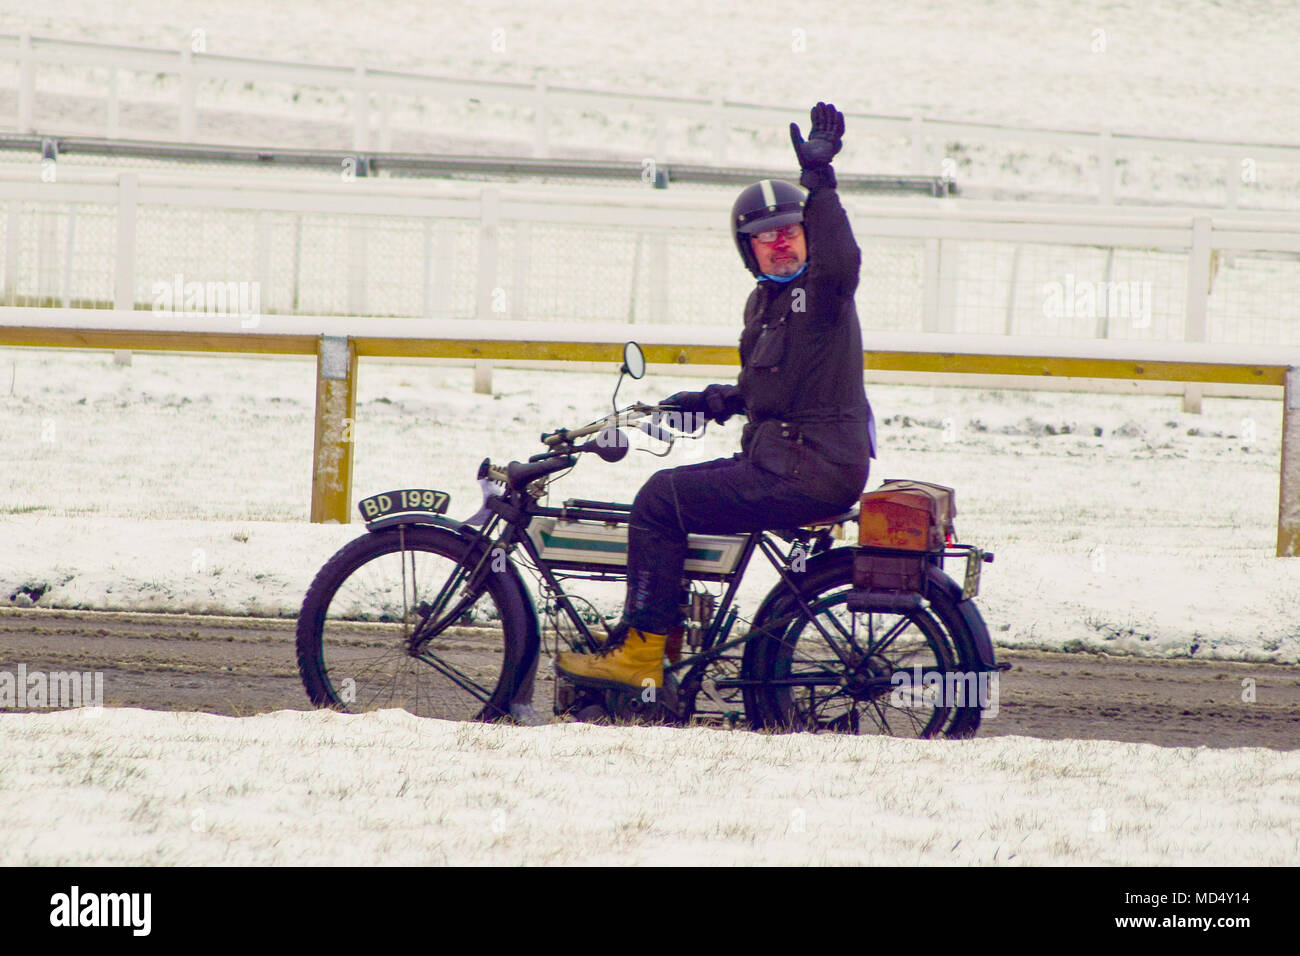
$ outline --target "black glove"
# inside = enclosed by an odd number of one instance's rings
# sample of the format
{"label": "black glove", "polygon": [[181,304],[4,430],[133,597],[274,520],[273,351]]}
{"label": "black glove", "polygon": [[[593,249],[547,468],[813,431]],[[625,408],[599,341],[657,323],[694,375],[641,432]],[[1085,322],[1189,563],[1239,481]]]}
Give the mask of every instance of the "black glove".
{"label": "black glove", "polygon": [[738,386],[730,385],[712,384],[701,392],[685,391],[676,393],[662,401],[661,405],[675,407],[686,413],[695,414],[703,414],[712,421],[722,424],[733,415],[744,411],[744,401]]}
{"label": "black glove", "polygon": [[701,413],[707,411],[708,407],[703,392],[687,391],[682,391],[662,400],[659,404],[663,406],[671,406],[677,408],[686,413]]}
{"label": "black glove", "polygon": [[713,384],[708,386],[702,393],[707,409],[707,416],[719,424],[723,424],[733,415],[744,411],[744,399],[737,385],[729,385]]}
{"label": "black glove", "polygon": [[810,112],[811,126],[808,139],[804,140],[797,123],[790,123],[791,138],[802,172],[801,185],[811,190],[816,188],[836,185],[834,172],[830,165],[834,157],[842,148],[842,138],[845,128],[843,115],[831,104],[819,102]]}

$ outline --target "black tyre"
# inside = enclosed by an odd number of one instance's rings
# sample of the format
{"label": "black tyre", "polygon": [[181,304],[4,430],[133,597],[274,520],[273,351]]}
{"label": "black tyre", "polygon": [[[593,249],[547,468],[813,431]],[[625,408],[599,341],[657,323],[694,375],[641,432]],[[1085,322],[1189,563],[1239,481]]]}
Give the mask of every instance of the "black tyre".
{"label": "black tyre", "polygon": [[305,689],[314,705],[356,712],[399,707],[419,716],[452,719],[495,719],[506,715],[516,686],[536,655],[536,646],[529,647],[529,606],[518,579],[504,573],[490,573],[487,590],[453,625],[412,655],[411,638],[415,628],[473,544],[452,531],[428,526],[406,525],[364,535],[341,549],[319,570],[305,598],[297,626],[297,659]]}
{"label": "black tyre", "polygon": [[847,607],[847,595],[852,586],[851,552],[846,549],[807,574],[802,593],[818,623],[836,638],[850,660],[845,664],[791,595],[783,595],[770,602],[754,623],[755,638],[746,645],[745,676],[755,683],[746,694],[746,714],[755,729],[787,731],[809,730],[911,737],[970,736],[977,730],[981,712],[977,693],[966,694],[974,648],[949,594],[936,587],[929,588],[929,599],[918,608],[902,613],[862,612]]}

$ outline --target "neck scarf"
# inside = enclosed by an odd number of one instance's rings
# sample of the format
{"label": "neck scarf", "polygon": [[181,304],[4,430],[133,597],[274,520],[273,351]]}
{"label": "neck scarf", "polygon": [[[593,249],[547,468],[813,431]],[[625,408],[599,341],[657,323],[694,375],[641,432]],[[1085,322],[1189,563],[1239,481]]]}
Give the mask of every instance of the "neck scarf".
{"label": "neck scarf", "polygon": [[768,280],[783,284],[792,281],[802,275],[808,266],[806,260],[795,273],[789,276],[777,276],[763,272],[761,281]]}

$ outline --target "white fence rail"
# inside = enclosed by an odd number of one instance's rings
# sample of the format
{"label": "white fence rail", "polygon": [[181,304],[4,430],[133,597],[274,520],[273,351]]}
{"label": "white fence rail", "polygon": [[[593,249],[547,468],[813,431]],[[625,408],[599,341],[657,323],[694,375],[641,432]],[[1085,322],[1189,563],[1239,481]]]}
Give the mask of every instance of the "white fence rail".
{"label": "white fence rail", "polygon": [[[511,118],[497,132],[530,141],[533,156],[549,157],[555,137],[601,138],[662,162],[698,159],[701,151],[719,166],[735,161],[732,133],[780,129],[804,109],[697,97],[659,96],[535,83],[443,77],[357,65],[347,67],[231,56],[197,51],[188,44],[176,50],[58,39],[44,36],[0,34],[0,60],[16,65],[16,108],[12,123],[18,132],[90,133],[115,139],[136,131],[147,138],[172,137],[186,142],[217,141],[198,121],[202,88],[224,82],[327,90],[351,115],[337,113],[327,119],[350,126],[350,144],[331,142],[330,148],[393,149],[395,102],[418,103],[420,112],[452,103],[507,107]],[[949,140],[999,149],[1035,145],[1085,153],[1093,178],[1087,193],[1098,203],[1156,198],[1142,193],[1123,195],[1116,173],[1125,164],[1153,162],[1152,176],[1168,180],[1163,164],[1208,161],[1218,168],[1198,187],[1214,192],[1214,202],[1234,209],[1251,192],[1251,204],[1295,205],[1293,184],[1300,180],[1300,145],[1149,136],[1121,131],[1029,128],[912,116],[893,116],[848,112],[855,135],[839,159],[846,171],[965,176],[961,157],[946,155]],[[58,128],[38,111],[39,69],[77,70],[86,75],[85,88],[104,98],[103,122],[87,129]],[[163,102],[173,116],[168,127],[133,130],[123,119],[124,81],[138,75],[171,77]],[[625,117],[616,137],[587,120],[585,114]],[[157,91],[134,92],[135,97],[159,103]],[[308,114],[306,105],[292,105],[295,116]],[[1026,180],[1019,173],[1013,183],[1024,189]],[[754,163],[751,145],[743,162]],[[1267,178],[1269,190],[1257,188]]]}
{"label": "white fence rail", "polygon": [[[55,182],[42,182],[35,167],[0,168],[1,287],[5,304],[214,312],[213,291],[245,296],[244,312],[267,313],[732,326],[751,284],[727,232],[725,198],[695,198],[653,190],[606,190],[400,181],[202,180],[160,173],[59,171]],[[1300,232],[1290,215],[1175,209],[1109,209],[935,200],[845,199],[864,256],[857,305],[865,330],[1268,345],[1300,344]]]}

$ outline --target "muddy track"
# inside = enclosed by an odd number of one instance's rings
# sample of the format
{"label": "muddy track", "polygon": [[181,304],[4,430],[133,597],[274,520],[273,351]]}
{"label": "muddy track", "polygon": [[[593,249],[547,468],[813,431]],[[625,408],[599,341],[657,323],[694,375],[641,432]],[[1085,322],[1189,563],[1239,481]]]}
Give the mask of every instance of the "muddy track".
{"label": "muddy track", "polygon": [[[1102,739],[1179,746],[1300,748],[1300,667],[1208,661],[1152,660],[1101,655],[1002,650],[999,655],[1015,668],[1002,676],[998,715],[984,722],[979,736],[1019,735],[1050,739]],[[108,706],[205,711],[229,716],[309,707],[298,673],[294,651],[294,621],[285,620],[162,614],[0,609],[0,671],[14,672],[20,662],[30,671],[101,671],[104,675],[104,703]],[[1254,680],[1254,702],[1243,701],[1243,679]]]}

